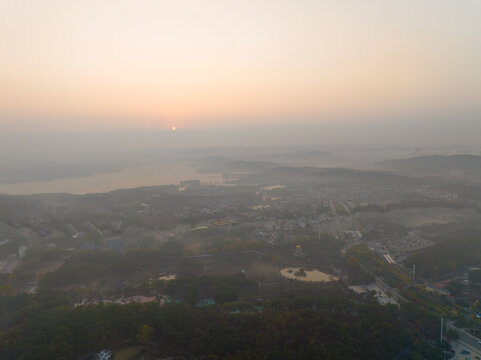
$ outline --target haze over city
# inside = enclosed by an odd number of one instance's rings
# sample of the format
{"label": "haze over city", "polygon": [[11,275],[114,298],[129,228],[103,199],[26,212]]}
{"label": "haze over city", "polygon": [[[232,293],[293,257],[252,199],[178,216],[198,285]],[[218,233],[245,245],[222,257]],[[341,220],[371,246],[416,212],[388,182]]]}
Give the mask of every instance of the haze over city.
{"label": "haze over city", "polygon": [[480,360],[481,348],[481,0],[337,0],[267,0],[245,1],[221,0],[0,0],[0,359],[5,360],[293,360]]}

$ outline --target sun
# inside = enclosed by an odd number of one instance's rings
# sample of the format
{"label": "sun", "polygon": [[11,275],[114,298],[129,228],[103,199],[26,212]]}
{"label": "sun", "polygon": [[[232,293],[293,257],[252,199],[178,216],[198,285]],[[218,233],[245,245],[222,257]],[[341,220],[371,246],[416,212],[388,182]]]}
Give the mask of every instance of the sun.
{"label": "sun", "polygon": [[171,129],[172,131],[176,131],[176,126],[172,126]]}

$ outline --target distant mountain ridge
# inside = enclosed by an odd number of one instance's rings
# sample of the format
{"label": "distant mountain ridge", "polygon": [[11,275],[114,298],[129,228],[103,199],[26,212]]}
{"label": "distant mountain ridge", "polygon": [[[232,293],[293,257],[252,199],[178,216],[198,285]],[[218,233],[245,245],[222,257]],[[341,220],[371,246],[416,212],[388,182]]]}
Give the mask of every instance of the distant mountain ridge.
{"label": "distant mountain ridge", "polygon": [[422,156],[406,159],[396,159],[384,161],[378,164],[378,169],[412,177],[436,178],[451,181],[457,181],[461,180],[470,182],[481,183],[481,156],[473,155],[463,155],[438,155]]}
{"label": "distant mountain ridge", "polygon": [[378,164],[383,168],[391,170],[410,170],[419,169],[442,170],[452,169],[457,170],[481,170],[481,156],[475,155],[470,155],[461,154],[457,155],[432,155],[422,156],[405,159],[393,159],[384,161]]}
{"label": "distant mountain ridge", "polygon": [[231,160],[233,161],[225,162],[219,161],[217,164],[206,168],[202,168],[197,171],[200,173],[217,173],[240,172],[257,172],[274,167],[279,165],[274,163],[259,161]]}
{"label": "distant mountain ridge", "polygon": [[286,182],[298,183],[303,182],[329,182],[333,184],[338,183],[357,185],[373,184],[407,184],[412,185],[417,183],[417,179],[386,171],[353,169],[338,167],[331,168],[311,167],[296,167],[283,166],[267,168],[263,171],[249,174],[240,179],[239,183],[271,183],[277,181],[281,183]]}
{"label": "distant mountain ridge", "polygon": [[296,159],[309,160],[323,158],[330,158],[334,156],[330,153],[325,151],[311,150],[299,150],[301,151],[296,151],[277,153],[265,155],[266,157],[275,158]]}

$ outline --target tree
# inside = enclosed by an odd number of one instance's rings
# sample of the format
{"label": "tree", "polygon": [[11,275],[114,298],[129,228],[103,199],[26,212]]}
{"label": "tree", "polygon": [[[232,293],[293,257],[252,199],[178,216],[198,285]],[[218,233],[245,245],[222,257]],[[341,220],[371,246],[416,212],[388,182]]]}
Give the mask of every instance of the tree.
{"label": "tree", "polygon": [[13,294],[14,290],[13,286],[8,284],[6,285],[0,286],[0,296],[9,296]]}
{"label": "tree", "polygon": [[459,333],[455,330],[451,329],[449,329],[448,334],[447,334],[450,339],[454,341],[458,340],[460,336],[459,337]]}
{"label": "tree", "polygon": [[154,334],[154,328],[148,325],[141,325],[136,336],[139,343],[143,344],[147,344],[151,342]]}
{"label": "tree", "polygon": [[469,277],[470,285],[473,287],[479,288],[481,284],[481,270],[474,270],[469,273]]}
{"label": "tree", "polygon": [[446,289],[448,289],[453,296],[455,296],[459,295],[462,291],[464,287],[464,285],[458,280],[457,280],[450,282],[447,286],[446,284]]}

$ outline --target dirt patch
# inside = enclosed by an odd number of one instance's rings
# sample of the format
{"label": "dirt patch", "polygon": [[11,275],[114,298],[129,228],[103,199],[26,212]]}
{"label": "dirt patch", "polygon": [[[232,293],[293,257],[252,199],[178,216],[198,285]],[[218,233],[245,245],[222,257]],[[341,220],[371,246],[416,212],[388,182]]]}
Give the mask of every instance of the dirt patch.
{"label": "dirt patch", "polygon": [[289,268],[281,269],[280,272],[282,276],[288,279],[303,281],[320,282],[327,282],[339,280],[337,277],[320,271],[316,269],[308,268],[293,267]]}

